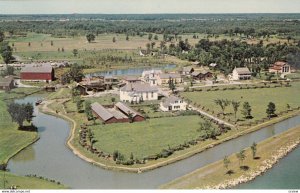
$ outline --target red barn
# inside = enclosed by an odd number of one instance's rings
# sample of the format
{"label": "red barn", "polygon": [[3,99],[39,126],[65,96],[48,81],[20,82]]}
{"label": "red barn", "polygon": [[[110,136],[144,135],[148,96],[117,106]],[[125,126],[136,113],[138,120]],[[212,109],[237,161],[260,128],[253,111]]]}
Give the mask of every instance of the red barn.
{"label": "red barn", "polygon": [[22,81],[36,81],[49,82],[53,81],[55,77],[54,70],[50,64],[29,64],[22,68],[20,75]]}

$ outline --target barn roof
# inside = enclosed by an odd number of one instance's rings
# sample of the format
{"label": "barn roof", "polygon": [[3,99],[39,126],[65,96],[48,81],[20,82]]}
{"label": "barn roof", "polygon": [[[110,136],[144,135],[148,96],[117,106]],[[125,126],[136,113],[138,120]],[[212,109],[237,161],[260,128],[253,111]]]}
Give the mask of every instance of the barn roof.
{"label": "barn roof", "polygon": [[127,115],[130,113],[134,116],[132,117],[138,116],[136,115],[142,116],[142,115],[130,107],[121,102],[119,102],[114,105],[124,113]]}
{"label": "barn roof", "polygon": [[246,67],[241,67],[243,68],[235,68],[236,72],[239,74],[251,74],[250,70]]}
{"label": "barn roof", "polygon": [[92,104],[91,103],[91,107],[94,112],[100,117],[101,117],[102,120],[106,121],[114,117],[114,115],[101,105],[98,103],[96,102]]}
{"label": "barn roof", "polygon": [[53,69],[50,63],[44,63],[42,64],[30,64],[24,65],[26,66],[22,68],[21,73],[51,73]]}

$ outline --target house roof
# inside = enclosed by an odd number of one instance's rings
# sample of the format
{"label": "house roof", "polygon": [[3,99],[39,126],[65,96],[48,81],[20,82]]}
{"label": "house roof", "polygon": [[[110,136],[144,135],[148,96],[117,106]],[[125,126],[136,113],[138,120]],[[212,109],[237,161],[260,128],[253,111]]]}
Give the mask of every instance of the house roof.
{"label": "house roof", "polygon": [[123,78],[125,81],[139,81],[141,80],[137,77],[133,76],[127,76]]}
{"label": "house roof", "polygon": [[144,76],[152,74],[160,74],[163,72],[160,70],[153,69],[151,70],[147,70],[143,71],[142,76]]}
{"label": "house roof", "polygon": [[91,103],[91,107],[94,112],[99,116],[100,116],[102,120],[106,121],[114,117],[114,115],[109,111],[101,105],[98,103],[96,102],[92,104]]}
{"label": "house roof", "polygon": [[124,86],[125,87],[120,88],[120,91],[131,92],[154,92],[158,91],[158,88],[155,86],[150,86],[150,84],[136,83],[129,83]]}
{"label": "house roof", "polygon": [[215,67],[219,64],[215,63],[212,63],[208,65],[211,67]]}
{"label": "house roof", "polygon": [[24,65],[26,66],[22,68],[21,73],[51,73],[53,69],[50,63],[44,63],[42,64],[30,64]]}
{"label": "house roof", "polygon": [[246,67],[241,67],[243,68],[235,68],[236,72],[239,74],[251,74],[250,70]]}
{"label": "house roof", "polygon": [[277,66],[282,67],[288,64],[286,63],[288,62],[278,61],[274,63],[274,66]]}
{"label": "house roof", "polygon": [[182,76],[180,74],[174,73],[169,73],[167,74],[159,74],[158,76],[162,79],[176,78],[180,78]]}
{"label": "house roof", "polygon": [[130,107],[121,102],[119,102],[114,105],[124,113],[127,115],[130,113],[134,116],[132,117],[138,116],[136,115],[142,116],[142,115]]}
{"label": "house roof", "polygon": [[174,103],[175,103],[175,101],[183,100],[175,96],[171,96],[169,97],[164,100],[162,105],[167,108],[169,106]]}
{"label": "house roof", "polygon": [[14,80],[12,76],[7,76],[9,77],[1,78],[0,79],[0,85],[1,87],[5,86],[6,87],[10,85],[13,80]]}
{"label": "house roof", "polygon": [[189,66],[187,67],[183,67],[183,72],[189,72],[194,68],[190,66]]}
{"label": "house roof", "polygon": [[114,108],[108,108],[107,111],[109,111],[113,116],[114,117],[117,119],[127,119],[128,117],[126,115]]}

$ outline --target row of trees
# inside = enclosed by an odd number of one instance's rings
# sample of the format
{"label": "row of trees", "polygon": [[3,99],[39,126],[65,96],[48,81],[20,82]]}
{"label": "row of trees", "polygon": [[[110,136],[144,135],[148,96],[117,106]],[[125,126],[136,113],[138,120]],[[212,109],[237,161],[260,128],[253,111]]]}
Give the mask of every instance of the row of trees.
{"label": "row of trees", "polygon": [[[214,100],[215,104],[219,106],[221,108],[223,116],[224,114],[225,116],[225,110],[227,106],[231,105],[233,109],[235,120],[236,122],[237,120],[237,113],[240,106],[240,101],[235,101],[233,100],[231,101],[227,99],[218,99]],[[243,115],[245,119],[249,119],[253,118],[251,114],[252,109],[249,103],[248,101],[244,102],[241,110],[241,114]],[[267,117],[270,118],[276,116],[275,110],[276,112],[276,106],[273,102],[269,102],[266,111]],[[289,107],[288,108],[289,110]]]}

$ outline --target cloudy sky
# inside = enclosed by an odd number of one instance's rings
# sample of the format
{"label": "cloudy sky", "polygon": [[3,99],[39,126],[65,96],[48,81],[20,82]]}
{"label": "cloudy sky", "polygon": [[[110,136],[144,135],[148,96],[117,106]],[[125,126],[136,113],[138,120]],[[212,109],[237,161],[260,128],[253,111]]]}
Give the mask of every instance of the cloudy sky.
{"label": "cloudy sky", "polygon": [[300,13],[300,0],[0,0],[0,14],[38,14],[45,13],[43,14],[66,13],[111,13],[115,14],[122,13]]}

